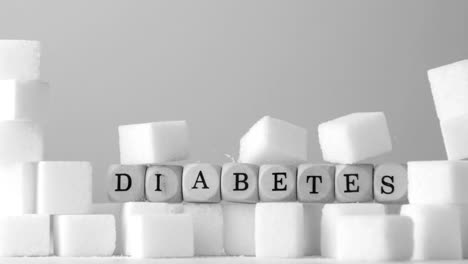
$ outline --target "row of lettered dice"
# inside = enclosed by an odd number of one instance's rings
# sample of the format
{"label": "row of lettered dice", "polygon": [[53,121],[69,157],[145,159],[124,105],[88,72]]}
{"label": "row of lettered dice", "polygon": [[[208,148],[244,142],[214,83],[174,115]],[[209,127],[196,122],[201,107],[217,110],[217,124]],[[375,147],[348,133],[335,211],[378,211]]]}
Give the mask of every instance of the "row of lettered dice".
{"label": "row of lettered dice", "polygon": [[110,165],[108,173],[108,196],[111,201],[120,202],[148,200],[152,202],[179,202],[183,200],[189,202],[214,203],[223,200],[232,202],[253,203],[260,201],[269,202],[278,201],[323,202],[366,202],[373,201],[385,203],[399,203],[407,201],[407,169],[405,164],[387,163],[377,165],[365,164],[342,165],[320,164],[303,164],[296,166],[273,164],[259,166],[241,163],[227,163],[222,166],[205,163],[193,163],[184,166],[172,165]]}

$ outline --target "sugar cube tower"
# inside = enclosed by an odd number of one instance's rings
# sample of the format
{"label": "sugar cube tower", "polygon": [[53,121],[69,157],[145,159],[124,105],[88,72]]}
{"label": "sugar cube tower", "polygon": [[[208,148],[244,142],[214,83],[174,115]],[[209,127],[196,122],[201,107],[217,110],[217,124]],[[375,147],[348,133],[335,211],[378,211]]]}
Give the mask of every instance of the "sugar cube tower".
{"label": "sugar cube tower", "polygon": [[136,258],[183,258],[201,256],[244,256],[290,258],[314,256],[355,261],[390,261],[456,259],[468,258],[468,194],[464,189],[468,182],[468,151],[468,60],[429,70],[428,75],[448,157],[448,161],[414,161],[404,164],[392,163],[370,164],[370,158],[392,151],[392,143],[386,117],[382,112],[352,113],[318,125],[318,138],[325,163],[307,163],[308,129],[268,116],[261,118],[240,138],[239,160],[221,165],[209,163],[188,163],[190,144],[189,126],[186,121],[171,121],[119,126],[120,163],[110,165],[106,177],[108,203],[92,203],[92,167],[88,161],[44,161],[43,126],[47,119],[47,109],[49,102],[49,84],[40,79],[40,43],[36,41],[0,40],[0,197],[0,257],[28,256],[99,257],[118,255]]}

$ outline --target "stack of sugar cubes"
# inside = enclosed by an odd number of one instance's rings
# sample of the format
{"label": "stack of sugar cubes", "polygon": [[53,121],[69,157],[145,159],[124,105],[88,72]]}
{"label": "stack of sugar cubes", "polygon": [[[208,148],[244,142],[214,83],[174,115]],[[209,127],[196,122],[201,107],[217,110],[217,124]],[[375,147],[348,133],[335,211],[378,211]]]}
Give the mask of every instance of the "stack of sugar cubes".
{"label": "stack of sugar cubes", "polygon": [[[412,221],[407,217],[397,216],[400,206],[407,202],[407,166],[395,163],[387,163],[376,165],[357,163],[390,151],[392,147],[386,117],[382,112],[355,113],[319,125],[319,134],[324,160],[338,164],[319,164],[307,163],[308,134],[306,129],[282,120],[266,116],[257,121],[241,139],[238,162],[226,163],[222,166],[206,163],[179,163],[189,156],[189,130],[186,121],[172,121],[119,126],[120,164],[110,165],[107,177],[107,195],[113,203],[96,205],[95,212],[112,213],[121,216],[118,231],[120,254],[139,258],[150,257],[178,257],[227,255],[233,256],[282,257],[322,256],[352,260],[351,251],[361,256],[376,243],[382,243],[382,252],[374,251],[376,259],[408,259],[412,250]],[[340,235],[346,233],[337,229],[342,218],[363,216],[363,226],[359,217],[356,226],[346,234],[352,238],[369,226],[373,226],[372,232],[357,250],[351,240],[339,246]],[[389,238],[387,234],[402,229],[406,235]],[[344,230],[351,223],[342,224]]]}
{"label": "stack of sugar cubes", "polygon": [[[47,110],[49,102],[49,83],[40,80],[40,45],[39,41],[13,40],[0,40],[0,177],[2,181],[0,188],[0,256],[47,256],[52,254],[66,256],[113,255],[115,240],[114,216],[104,216],[82,215],[89,213],[92,202],[92,178],[91,165],[87,162],[43,161],[43,128],[47,118]],[[95,237],[96,230],[105,235]],[[108,239],[108,243],[97,244],[104,239]]]}
{"label": "stack of sugar cubes", "polygon": [[408,190],[407,183],[408,179],[406,165],[395,163],[386,163],[375,165],[358,163],[378,155],[391,151],[392,145],[385,114],[378,112],[369,113],[355,113],[320,124],[318,130],[320,144],[324,160],[340,164],[336,165],[335,182],[335,191],[337,203],[325,205],[322,212],[321,241],[321,256],[342,260],[371,261],[409,260],[413,251],[413,223],[409,217],[398,215],[401,204],[406,203]]}
{"label": "stack of sugar cubes", "polygon": [[459,259],[468,257],[468,193],[465,188],[468,184],[468,161],[463,160],[468,158],[468,59],[429,70],[428,77],[431,88],[437,115],[439,119],[448,160],[430,161],[420,161],[408,162],[408,198],[410,204],[403,207],[400,214],[412,217],[414,223],[414,250],[413,259],[418,260],[441,259]]}

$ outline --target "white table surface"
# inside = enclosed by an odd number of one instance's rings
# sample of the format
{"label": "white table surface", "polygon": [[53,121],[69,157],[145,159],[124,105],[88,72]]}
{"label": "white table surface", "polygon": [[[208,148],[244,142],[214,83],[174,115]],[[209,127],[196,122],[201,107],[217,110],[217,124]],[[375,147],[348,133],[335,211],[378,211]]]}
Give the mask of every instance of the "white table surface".
{"label": "white table surface", "polygon": [[[112,257],[100,258],[96,257],[86,258],[75,258],[53,257],[42,257],[32,258],[21,257],[17,258],[0,258],[0,263],[26,263],[30,264],[39,263],[62,264],[72,264],[76,263],[93,264],[154,264],[159,263],[178,264],[232,264],[257,264],[262,263],[301,264],[313,264],[356,263],[364,263],[362,262],[341,262],[329,259],[317,258],[312,257],[306,258],[291,259],[271,258],[239,257],[220,257],[198,258],[158,259],[136,259],[125,257]],[[441,261],[419,262],[366,262],[369,263],[439,263],[468,264],[468,260],[459,260],[455,261]]]}

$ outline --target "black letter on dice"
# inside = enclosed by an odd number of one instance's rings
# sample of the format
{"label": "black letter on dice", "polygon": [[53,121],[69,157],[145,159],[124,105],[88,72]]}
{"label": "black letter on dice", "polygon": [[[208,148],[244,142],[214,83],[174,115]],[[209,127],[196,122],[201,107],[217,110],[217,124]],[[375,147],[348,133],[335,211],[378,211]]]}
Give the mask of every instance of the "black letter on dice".
{"label": "black letter on dice", "polygon": [[[381,194],[392,194],[394,191],[394,186],[393,181],[394,183],[394,177],[392,176],[387,175],[382,177],[382,185],[385,185],[383,186],[381,188]],[[389,191],[385,191],[384,188],[384,186],[386,186],[390,188],[390,190]],[[385,181],[386,178],[390,179],[390,181]]]}
{"label": "black letter on dice", "polygon": [[351,190],[350,187],[355,186],[356,181],[354,179],[350,179],[351,176],[357,177],[356,178],[357,181],[359,178],[358,174],[344,174],[344,175],[346,178],[346,188],[344,192],[346,193],[353,192],[359,192],[359,187],[358,185],[356,189]]}
{"label": "black letter on dice", "polygon": [[306,177],[306,183],[309,183],[309,180],[312,179],[312,192],[311,190],[310,194],[316,194],[318,193],[316,189],[316,179],[319,179],[319,182],[322,183],[322,176],[318,175],[310,175]]}
{"label": "black letter on dice", "polygon": [[[131,188],[132,182],[132,180],[129,174],[123,173],[119,173],[115,174],[117,177],[117,189],[114,190],[116,191],[127,191]],[[126,188],[122,188],[121,179],[122,176],[126,177],[128,181],[127,186]]]}
{"label": "black letter on dice", "polygon": [[[235,176],[236,181],[235,188],[234,187],[233,191],[243,191],[247,190],[249,185],[247,181],[248,177],[249,176],[245,173],[233,173]],[[239,186],[241,182],[242,183],[243,183],[244,188],[241,189]],[[243,178],[242,180],[238,179],[241,178],[238,176],[243,176]]]}
{"label": "black letter on dice", "polygon": [[285,172],[275,172],[271,174],[274,176],[274,189],[273,187],[272,191],[283,191],[287,190],[287,185],[285,185],[281,188],[277,185],[283,183],[283,179],[278,178],[278,176],[284,176],[285,179],[287,176]]}
{"label": "black letter on dice", "polygon": [[209,189],[209,187],[207,185],[203,175],[202,171],[199,171],[199,173],[195,182],[194,187],[193,185],[192,189],[198,189],[197,185],[198,183],[202,183],[203,185],[202,189]]}
{"label": "black letter on dice", "polygon": [[153,191],[162,191],[160,188],[160,178],[162,175],[158,173],[159,174],[155,174],[156,178],[156,189]]}

